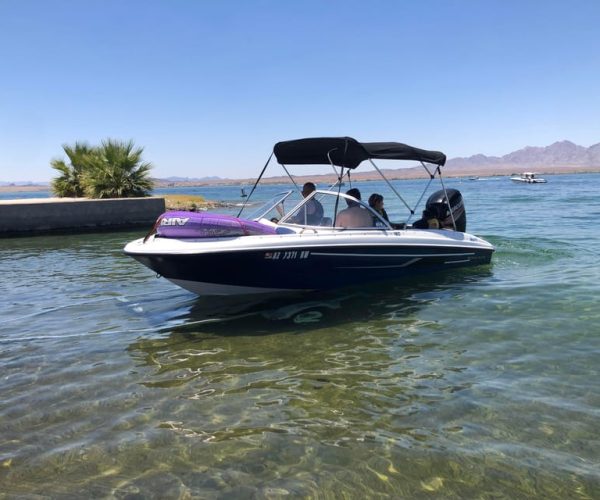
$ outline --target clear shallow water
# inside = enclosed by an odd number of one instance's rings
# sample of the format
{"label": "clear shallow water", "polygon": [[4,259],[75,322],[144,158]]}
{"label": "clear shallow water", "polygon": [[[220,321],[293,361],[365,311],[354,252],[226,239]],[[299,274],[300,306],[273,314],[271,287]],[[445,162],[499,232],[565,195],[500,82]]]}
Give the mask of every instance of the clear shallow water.
{"label": "clear shallow water", "polygon": [[[497,247],[492,266],[401,284],[268,299],[258,302],[198,298],[169,284],[121,253],[123,245],[145,231],[0,240],[0,492],[11,495],[137,498],[275,498],[290,497],[521,498],[600,498],[600,310],[597,297],[600,287],[597,190],[600,174],[549,177],[546,185],[522,186],[503,179],[447,183],[461,190],[466,200],[469,231],[491,240]],[[382,183],[363,183],[363,194],[387,191]],[[397,183],[415,200],[417,182]],[[206,198],[231,200],[240,194],[236,187],[228,193]],[[388,213],[398,216],[386,195]]]}

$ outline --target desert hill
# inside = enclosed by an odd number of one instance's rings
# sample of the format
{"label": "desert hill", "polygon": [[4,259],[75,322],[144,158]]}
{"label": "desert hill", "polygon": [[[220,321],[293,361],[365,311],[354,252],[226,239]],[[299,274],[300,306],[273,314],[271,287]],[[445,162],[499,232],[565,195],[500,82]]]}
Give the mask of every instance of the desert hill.
{"label": "desert hill", "polygon": [[[528,171],[534,171],[541,174],[595,172],[600,172],[600,142],[587,148],[564,139],[544,147],[528,146],[502,156],[487,156],[483,154],[449,159],[441,171],[448,177],[485,176],[506,175]],[[227,179],[216,176],[186,177],[173,176],[163,179],[153,179],[156,187],[226,185],[235,185],[246,186],[254,183],[255,178],[237,179]],[[390,166],[397,167],[401,162],[378,161],[377,163],[388,179],[406,179],[427,177],[425,170],[418,164],[406,162],[404,168],[386,168]],[[49,183],[32,183],[24,180],[23,182],[0,182],[0,191],[47,190]],[[379,175],[369,164],[365,164],[351,173],[353,180],[369,180],[380,179]],[[310,180],[320,184],[331,183],[335,181],[333,173],[324,175],[295,176],[297,184]],[[260,182],[267,183],[289,183],[289,178],[283,174],[275,177],[266,177]],[[276,165],[268,167],[267,175],[280,172]],[[298,169],[291,169],[294,175],[300,173]],[[202,167],[198,167],[198,174],[203,174]]]}
{"label": "desert hill", "polygon": [[[448,160],[442,171],[444,175],[449,177],[506,175],[531,170],[544,174],[559,173],[600,172],[600,142],[587,148],[564,139],[545,147],[536,147],[528,146],[500,157],[478,154],[468,157],[459,157]],[[380,161],[378,166],[390,180],[399,179],[421,178],[428,176],[422,166],[408,163],[406,168],[389,169],[385,167],[393,162]],[[176,185],[209,185],[228,184],[245,185],[252,184],[255,179],[238,179],[206,178],[201,181],[177,182]],[[365,170],[359,168],[351,173],[353,180],[367,180],[380,179],[379,174],[367,165]],[[309,180],[319,183],[335,182],[333,174],[294,177],[299,184]],[[262,183],[287,183],[290,179],[286,175],[263,178]],[[173,185],[172,181],[157,179],[157,186]],[[274,167],[270,172],[276,172]]]}

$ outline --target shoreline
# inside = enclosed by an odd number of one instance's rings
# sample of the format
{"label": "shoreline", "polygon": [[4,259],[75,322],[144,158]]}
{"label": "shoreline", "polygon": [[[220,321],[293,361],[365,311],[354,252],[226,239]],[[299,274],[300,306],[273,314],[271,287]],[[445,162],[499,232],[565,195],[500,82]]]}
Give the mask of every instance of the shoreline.
{"label": "shoreline", "polygon": [[[492,177],[507,176],[514,174],[519,174],[523,171],[533,171],[540,175],[559,175],[600,173],[600,167],[578,167],[574,166],[564,167],[529,167],[519,169],[512,166],[499,166],[488,169],[484,169],[480,167],[453,169],[451,167],[442,171],[444,178]],[[246,178],[242,179],[222,179],[206,181],[183,181],[171,182],[156,180],[154,187],[162,189],[172,187],[176,188],[187,187],[243,186],[254,184],[256,178]],[[380,169],[389,180],[400,180],[425,179],[429,176],[421,166],[407,169]],[[50,184],[29,184],[25,185],[16,185],[0,186],[0,193],[27,192],[39,192],[51,190]],[[304,175],[293,177],[298,184],[310,181],[320,183],[333,183],[337,178],[332,174],[323,174],[319,175]],[[354,181],[367,181],[380,180],[381,176],[374,170],[362,172],[353,171],[351,175]],[[286,184],[290,182],[288,176],[275,176],[261,179],[261,184]]]}
{"label": "shoreline", "polygon": [[[574,166],[562,167],[537,167],[517,168],[513,165],[499,165],[492,168],[472,167],[466,167],[442,169],[443,178],[466,178],[475,176],[485,178],[519,174],[525,171],[532,171],[540,175],[550,175],[600,173],[600,166],[594,167],[578,167]],[[255,178],[247,178],[243,179],[225,179],[205,181],[158,182],[154,188],[183,187],[243,186],[253,185],[256,180]],[[389,181],[402,180],[425,179],[429,177],[426,171],[421,166],[404,169],[391,169],[379,168]],[[314,174],[310,175],[300,175],[294,176],[296,183],[302,184],[309,181],[317,183],[334,183],[338,178],[333,174]],[[380,175],[376,170],[371,170],[362,172],[354,170],[350,175],[354,181],[369,181],[382,180]],[[290,184],[289,176],[274,176],[261,178],[261,184]]]}

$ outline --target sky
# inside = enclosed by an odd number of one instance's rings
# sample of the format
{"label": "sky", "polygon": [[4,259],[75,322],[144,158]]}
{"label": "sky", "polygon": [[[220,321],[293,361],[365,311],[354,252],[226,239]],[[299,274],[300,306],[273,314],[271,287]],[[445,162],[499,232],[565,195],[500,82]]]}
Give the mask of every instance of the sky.
{"label": "sky", "polygon": [[351,136],[360,141],[396,141],[422,148],[443,151],[449,158],[480,153],[499,156],[526,146],[545,146],[564,138],[587,147],[600,141],[600,1],[533,0],[392,0],[388,1],[194,0],[0,0],[0,181],[49,181],[55,174],[49,161],[65,157],[61,146],[79,141],[96,145],[107,139],[131,140],[144,149],[144,159],[153,164],[152,176],[256,178],[277,141],[317,136]]}

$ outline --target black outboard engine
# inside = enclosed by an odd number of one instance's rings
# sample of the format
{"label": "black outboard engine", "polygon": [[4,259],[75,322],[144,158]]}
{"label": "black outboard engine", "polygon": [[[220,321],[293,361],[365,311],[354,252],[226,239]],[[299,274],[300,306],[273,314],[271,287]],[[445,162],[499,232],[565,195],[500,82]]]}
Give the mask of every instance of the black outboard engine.
{"label": "black outboard engine", "polygon": [[[428,199],[426,205],[426,209],[436,216],[440,223],[440,228],[454,228],[452,218],[446,199],[444,190],[440,190],[433,193]],[[455,189],[446,189],[457,231],[466,232],[466,212],[461,192]]]}

